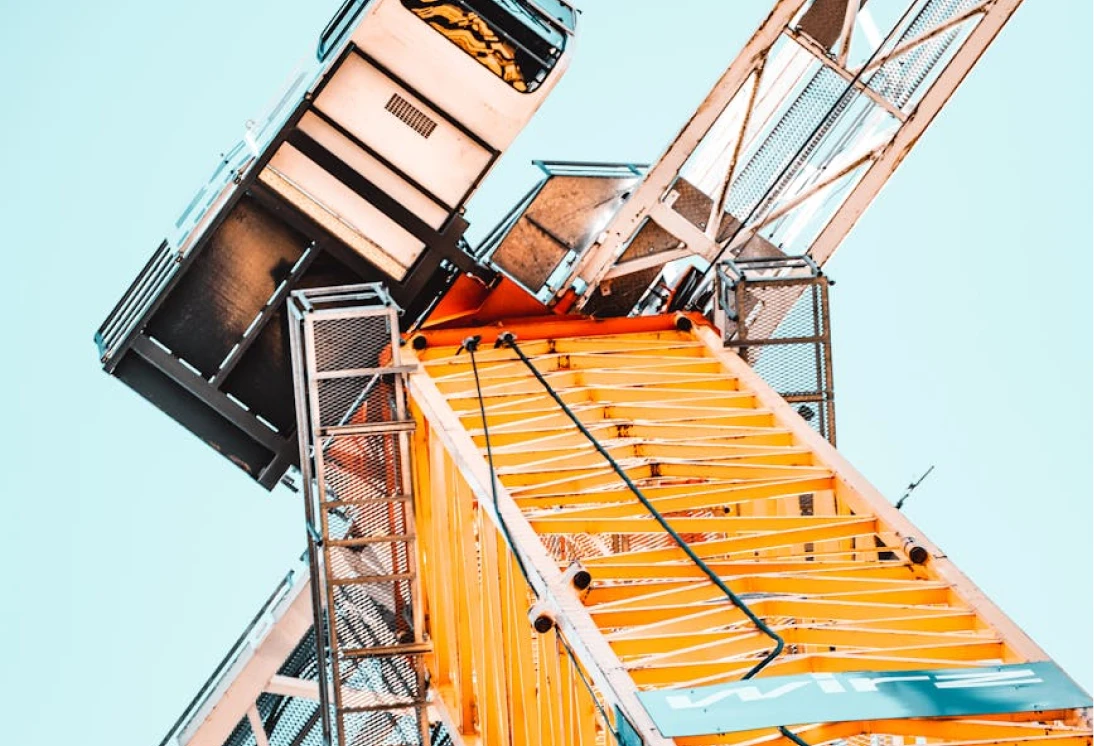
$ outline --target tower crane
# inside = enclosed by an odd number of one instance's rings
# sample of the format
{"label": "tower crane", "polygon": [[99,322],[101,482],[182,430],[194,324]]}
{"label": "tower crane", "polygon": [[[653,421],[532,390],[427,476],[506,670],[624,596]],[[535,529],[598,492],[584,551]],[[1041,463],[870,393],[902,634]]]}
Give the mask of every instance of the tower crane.
{"label": "tower crane", "polygon": [[269,489],[289,483],[302,497],[307,550],[171,730],[162,746],[476,744],[902,746],[1091,745],[1090,697],[836,450],[826,261],[1015,10],[1021,0],[780,0],[654,164],[537,162],[544,177],[476,248],[465,241],[464,205],[566,70],[579,16],[564,0],[346,0],[321,34],[313,64],[222,162],[95,335],[104,367]]}

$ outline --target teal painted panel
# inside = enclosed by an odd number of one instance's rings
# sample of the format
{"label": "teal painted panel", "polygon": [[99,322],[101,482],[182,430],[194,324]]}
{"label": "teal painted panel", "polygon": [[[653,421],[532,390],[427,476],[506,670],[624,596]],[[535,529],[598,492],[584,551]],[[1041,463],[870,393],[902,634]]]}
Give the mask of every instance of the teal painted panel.
{"label": "teal painted panel", "polygon": [[640,735],[636,732],[619,707],[615,707],[616,721],[616,743],[620,746],[643,746],[643,741]]}
{"label": "teal painted panel", "polygon": [[763,678],[688,689],[647,691],[638,695],[663,735],[670,737],[716,734],[783,725],[842,722],[873,719],[967,716],[1089,707],[1092,699],[1052,662],[970,668],[802,675]]}

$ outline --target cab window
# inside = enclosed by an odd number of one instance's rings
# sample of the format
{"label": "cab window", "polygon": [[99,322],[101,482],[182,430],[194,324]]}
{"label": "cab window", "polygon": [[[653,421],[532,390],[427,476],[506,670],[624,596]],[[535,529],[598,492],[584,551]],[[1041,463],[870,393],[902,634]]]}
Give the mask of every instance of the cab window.
{"label": "cab window", "polygon": [[515,89],[522,92],[533,92],[546,78],[557,62],[565,46],[567,36],[562,21],[546,16],[531,0],[402,0],[404,7]]}

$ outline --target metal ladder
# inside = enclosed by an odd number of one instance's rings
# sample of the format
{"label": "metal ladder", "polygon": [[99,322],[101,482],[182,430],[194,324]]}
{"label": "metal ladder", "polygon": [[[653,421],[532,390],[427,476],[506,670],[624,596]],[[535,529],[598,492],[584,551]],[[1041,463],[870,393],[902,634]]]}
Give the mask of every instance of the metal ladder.
{"label": "metal ladder", "polygon": [[424,617],[416,560],[409,438],[414,426],[407,413],[405,377],[412,368],[400,365],[398,309],[380,285],[357,285],[293,292],[290,301],[290,338],[310,562],[324,742],[333,746],[388,744],[424,745],[430,743],[424,655],[431,650],[424,633]]}

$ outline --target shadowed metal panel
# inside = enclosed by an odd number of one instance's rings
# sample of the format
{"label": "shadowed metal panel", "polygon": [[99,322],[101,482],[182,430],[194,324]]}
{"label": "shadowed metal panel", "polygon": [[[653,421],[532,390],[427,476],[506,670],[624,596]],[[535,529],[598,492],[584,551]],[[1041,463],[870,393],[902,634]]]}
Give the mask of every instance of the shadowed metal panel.
{"label": "shadowed metal panel", "polygon": [[169,416],[181,424],[253,477],[257,477],[262,468],[271,461],[274,454],[232,424],[219,413],[202,402],[133,351],[128,351],[115,370],[117,377]]}
{"label": "shadowed metal panel", "polygon": [[252,199],[244,197],[225,220],[148,325],[148,333],[208,377],[214,374],[231,349],[238,341],[300,257],[308,243],[306,239],[272,216]]}
{"label": "shadowed metal panel", "polygon": [[600,283],[586,305],[585,312],[591,315],[601,317],[626,316],[646,292],[650,285],[662,271],[659,265],[618,278]]}
{"label": "shadowed metal panel", "polygon": [[283,434],[291,433],[295,425],[295,415],[292,405],[292,384],[287,333],[287,312],[283,305],[275,314],[274,318],[261,330],[248,352],[242,358],[224,384],[224,390],[246,404],[251,410],[271,423]]}
{"label": "shadowed metal panel", "polygon": [[589,176],[550,176],[492,255],[491,262],[534,292],[538,292],[547,282],[551,275],[570,252],[580,252],[592,242],[601,228],[627,197],[639,180],[637,175],[621,177]]}
{"label": "shadowed metal panel", "polygon": [[[271,321],[259,332],[258,337],[227,379],[223,388],[284,433],[291,433],[295,427],[295,411],[293,406],[290,355],[287,331],[287,315],[285,307],[281,306]],[[329,255],[322,252],[303,275],[295,287],[303,288],[350,284],[359,281],[359,276]],[[292,455],[294,463],[296,459],[295,451]]]}
{"label": "shadowed metal panel", "polygon": [[[844,23],[849,0],[815,0],[802,17],[800,24],[801,30],[809,35],[827,49],[831,49],[838,39]],[[865,5],[864,1],[859,5]]]}
{"label": "shadowed metal panel", "polygon": [[551,233],[526,217],[522,217],[513,227],[492,258],[494,264],[533,292],[538,291],[569,252],[569,248],[552,237]]}

